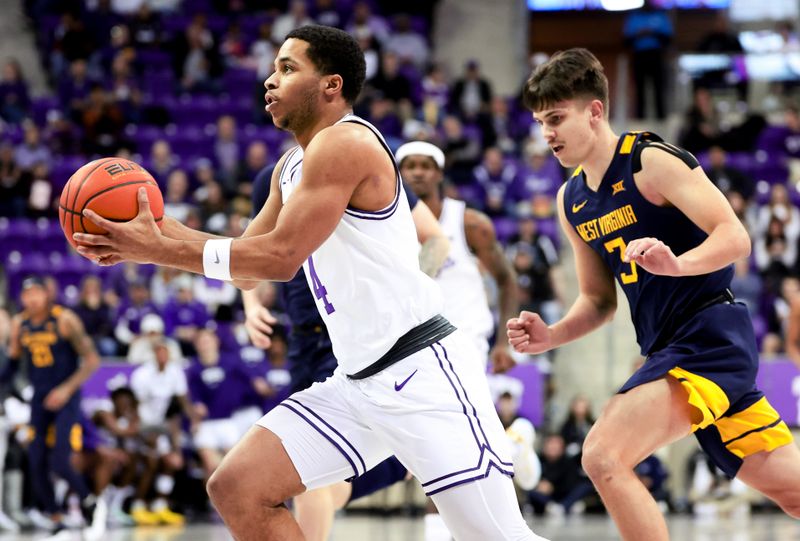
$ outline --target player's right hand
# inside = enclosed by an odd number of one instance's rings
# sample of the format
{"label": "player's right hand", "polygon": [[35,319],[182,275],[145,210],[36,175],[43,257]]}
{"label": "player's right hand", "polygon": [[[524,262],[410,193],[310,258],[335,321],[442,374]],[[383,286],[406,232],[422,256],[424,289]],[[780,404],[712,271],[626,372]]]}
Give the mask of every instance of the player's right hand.
{"label": "player's right hand", "polygon": [[509,319],[507,323],[507,335],[509,339],[509,344],[519,353],[537,354],[545,352],[552,348],[550,329],[538,314],[526,311],[522,311],[518,318]]}
{"label": "player's right hand", "polygon": [[273,331],[272,325],[277,324],[277,319],[264,306],[258,305],[251,309],[246,311],[245,327],[252,342],[255,346],[264,349],[268,349],[271,345],[271,340],[270,336]]}

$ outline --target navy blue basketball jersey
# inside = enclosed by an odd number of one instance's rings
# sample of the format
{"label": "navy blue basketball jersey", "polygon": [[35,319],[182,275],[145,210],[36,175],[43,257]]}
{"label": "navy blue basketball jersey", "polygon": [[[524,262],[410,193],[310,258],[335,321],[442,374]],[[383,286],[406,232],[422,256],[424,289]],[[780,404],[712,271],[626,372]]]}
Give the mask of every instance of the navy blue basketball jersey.
{"label": "navy blue basketball jersey", "polygon": [[70,342],[59,335],[57,320],[63,309],[57,305],[52,307],[46,319],[39,324],[34,325],[27,315],[23,316],[20,329],[20,341],[27,363],[28,377],[36,393],[47,392],[67,379],[79,368],[79,357]]}
{"label": "navy blue basketball jersey", "polygon": [[733,265],[705,275],[673,277],[653,275],[632,262],[627,263],[622,260],[627,244],[633,240],[644,237],[653,237],[664,242],[678,256],[696,247],[708,236],[677,208],[670,206],[661,207],[650,203],[638,190],[634,181],[634,174],[640,167],[640,152],[649,144],[675,154],[678,148],[665,144],[656,134],[630,132],[621,135],[613,158],[596,193],[586,185],[585,175],[579,167],[566,184],[564,195],[564,211],[568,221],[582,239],[601,256],[616,278],[628,299],[639,345],[644,356],[651,353],[662,332],[668,333],[689,309],[717,296],[729,287],[733,274]]}

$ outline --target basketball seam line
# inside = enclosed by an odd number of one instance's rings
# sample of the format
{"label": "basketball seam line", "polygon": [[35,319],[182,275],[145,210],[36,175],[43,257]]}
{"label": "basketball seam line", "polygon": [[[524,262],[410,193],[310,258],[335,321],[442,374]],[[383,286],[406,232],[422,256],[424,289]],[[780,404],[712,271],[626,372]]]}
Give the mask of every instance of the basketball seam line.
{"label": "basketball seam line", "polygon": [[[105,163],[111,160],[118,159],[113,157],[108,157],[110,158],[103,159],[90,171],[85,175],[76,189],[73,199],[72,206],[74,207],[77,201],[78,196],[80,191],[85,183],[92,174]],[[85,231],[82,214],[79,219],[80,220],[81,228]],[[73,226],[72,228],[74,232],[74,215],[73,218]]]}
{"label": "basketball seam line", "polygon": [[[78,214],[82,214],[82,213],[65,207],[59,203],[59,207],[66,212],[64,213]],[[118,219],[106,217],[102,217],[105,219],[117,223],[124,223],[130,221],[126,219]],[[163,220],[163,216],[159,217],[153,217],[156,222]]]}
{"label": "basketball seam line", "polygon": [[85,230],[86,229],[83,222],[83,210],[85,210],[90,201],[97,197],[114,189],[125,186],[139,184],[148,184],[158,186],[153,182],[152,184],[149,179],[130,181],[125,183],[121,183],[104,189],[94,194],[87,199],[81,209],[80,214],[81,227]]}

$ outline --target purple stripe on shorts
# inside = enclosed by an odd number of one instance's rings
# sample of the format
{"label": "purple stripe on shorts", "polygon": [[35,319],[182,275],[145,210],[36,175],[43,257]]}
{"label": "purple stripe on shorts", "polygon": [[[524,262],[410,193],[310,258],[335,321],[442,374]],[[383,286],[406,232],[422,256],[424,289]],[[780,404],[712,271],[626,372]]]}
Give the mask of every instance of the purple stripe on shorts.
{"label": "purple stripe on shorts", "polygon": [[421,483],[421,486],[424,487],[454,476],[475,471],[480,469],[480,465],[483,460],[484,455],[487,447],[482,445],[478,463],[475,467],[469,468],[462,470],[450,473],[424,483]]}
{"label": "purple stripe on shorts", "polygon": [[488,477],[493,467],[497,469],[500,473],[513,478],[513,471],[511,472],[504,470],[492,461],[490,461],[484,474],[461,480],[425,493],[429,497],[445,490],[468,483],[483,479]]}
{"label": "purple stripe on shorts", "polygon": [[[364,460],[355,447],[344,436],[309,407],[299,402],[297,399],[291,397],[286,399],[286,401],[290,401],[301,407],[316,418],[344,441],[344,442],[353,452],[360,462],[363,469],[362,474],[367,472]],[[356,475],[360,475],[357,470],[356,471]]]}
{"label": "purple stripe on shorts", "polygon": [[498,460],[502,464],[513,467],[513,463],[507,463],[502,461],[497,453],[493,450],[489,441],[482,427],[480,418],[477,414],[477,410],[468,397],[467,392],[457,373],[453,364],[450,360],[446,348],[439,342],[434,343],[442,348],[445,358],[449,365],[451,370],[455,376],[458,383],[461,388],[467,402],[472,408],[473,414],[475,417],[479,428],[489,450]]}
{"label": "purple stripe on shorts", "polygon": [[457,389],[450,376],[444,368],[443,362],[438,353],[431,344],[430,348],[434,353],[444,374],[448,380],[455,393],[456,397],[461,404],[463,413],[467,418],[478,448],[481,453],[483,452],[483,446],[480,441],[473,425],[472,419],[467,412],[467,407],[461,399]]}
{"label": "purple stripe on shorts", "polygon": [[307,417],[302,413],[293,407],[283,402],[278,405],[285,407],[299,416],[309,424],[331,443],[331,444],[337,448],[350,464],[354,472],[355,477],[359,475],[358,471],[354,462],[347,454],[342,447],[316,425]]}

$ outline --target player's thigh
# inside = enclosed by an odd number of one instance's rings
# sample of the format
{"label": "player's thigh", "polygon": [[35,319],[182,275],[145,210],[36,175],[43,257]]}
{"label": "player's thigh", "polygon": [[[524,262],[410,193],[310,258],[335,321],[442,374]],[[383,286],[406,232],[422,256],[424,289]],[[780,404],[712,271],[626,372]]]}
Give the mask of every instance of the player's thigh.
{"label": "player's thigh", "polygon": [[800,452],[795,442],[791,442],[771,451],[764,451],[745,457],[737,475],[739,479],[772,499],[779,499],[789,494],[793,495],[796,503],[800,509]]}
{"label": "player's thigh", "polygon": [[587,436],[583,449],[585,462],[607,457],[632,467],[661,447],[686,436],[691,433],[693,416],[697,413],[688,402],[688,394],[677,380],[669,375],[663,378],[636,387],[623,394],[618,394],[612,397]]}
{"label": "player's thigh", "polygon": [[516,540],[529,540],[538,539],[529,528],[522,517],[511,478],[493,470],[488,477],[457,486],[435,494],[432,499],[443,518],[449,530],[457,541]]}
{"label": "player's thigh", "polygon": [[306,489],[311,490],[362,475],[392,454],[390,450],[361,419],[350,400],[351,387],[343,375],[336,375],[321,383],[317,383],[308,389],[295,393],[264,416],[257,424],[276,434]]}
{"label": "player's thigh", "polygon": [[511,473],[513,469],[510,446],[491,399],[482,363],[468,339],[457,332],[406,358],[364,381],[359,387],[365,398],[365,408],[369,413],[371,425],[390,446],[398,460],[419,479],[427,496],[486,474],[493,468]]}

